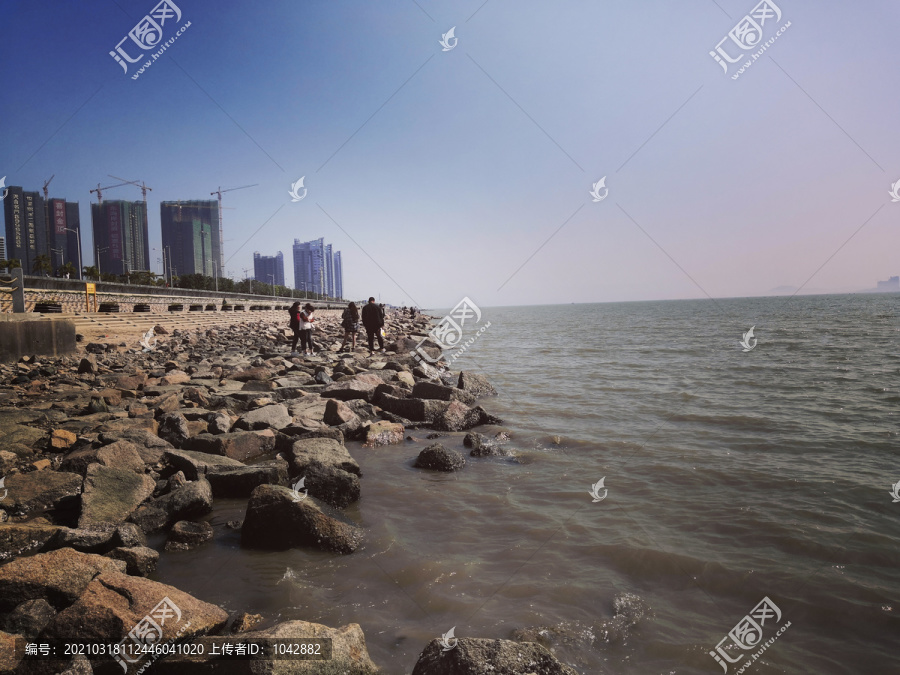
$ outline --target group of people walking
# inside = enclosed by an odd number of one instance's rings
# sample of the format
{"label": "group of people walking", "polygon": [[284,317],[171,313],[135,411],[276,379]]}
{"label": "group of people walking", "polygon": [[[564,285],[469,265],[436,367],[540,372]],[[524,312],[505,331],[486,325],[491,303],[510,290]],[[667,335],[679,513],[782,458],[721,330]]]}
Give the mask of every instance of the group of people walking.
{"label": "group of people walking", "polygon": [[[374,343],[377,338],[380,350],[384,351],[384,338],[385,312],[384,305],[377,304],[374,297],[370,297],[360,312],[354,301],[342,312],[341,323],[344,333],[341,347],[341,351],[345,350],[349,341],[356,350],[360,321],[366,329],[369,352],[374,353]],[[293,332],[291,356],[311,355],[316,351],[312,339],[312,330],[315,320],[314,316],[315,308],[309,303],[302,306],[300,302],[295,302],[289,309],[290,318],[289,325]],[[301,352],[297,352],[298,339],[300,342]]]}

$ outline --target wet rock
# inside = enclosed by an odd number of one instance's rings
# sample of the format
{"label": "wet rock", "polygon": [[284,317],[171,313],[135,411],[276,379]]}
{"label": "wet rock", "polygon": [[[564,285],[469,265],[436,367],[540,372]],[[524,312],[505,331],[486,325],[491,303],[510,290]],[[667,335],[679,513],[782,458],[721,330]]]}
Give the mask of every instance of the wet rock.
{"label": "wet rock", "polygon": [[182,448],[190,436],[190,432],[186,418],[182,414],[175,412],[170,412],[162,416],[159,421],[160,423],[158,433],[159,437],[173,445],[176,448]]}
{"label": "wet rock", "polygon": [[245,633],[263,621],[262,615],[256,614],[250,614],[243,612],[236,616],[230,627],[231,633]]}
{"label": "wet rock", "polygon": [[468,405],[475,401],[476,396],[469,392],[456,388],[432,382],[420,382],[415,384],[412,390],[411,396],[417,398],[450,401],[456,400]]}
{"label": "wet rock", "polygon": [[304,481],[304,487],[310,495],[327,504],[339,508],[343,508],[359,500],[361,491],[359,476],[331,465],[324,465],[316,461],[312,461],[305,466],[301,476]]}
{"label": "wet rock", "polygon": [[288,485],[288,463],[282,459],[276,459],[268,462],[262,462],[244,466],[215,466],[208,469],[205,475],[211,486],[214,497],[243,498],[249,497],[254,489],[263,484]]}
{"label": "wet rock", "polygon": [[291,475],[302,475],[309,464],[314,461],[326,466],[331,466],[361,477],[361,471],[359,465],[343,445],[332,439],[324,438],[310,438],[295,441],[287,458],[289,462]]}
{"label": "wet rock", "polygon": [[213,538],[213,527],[207,522],[179,521],[173,526],[165,545],[165,551],[169,552],[178,551],[185,551],[197,547]]}
{"label": "wet rock", "polygon": [[431,422],[447,409],[450,404],[444,401],[412,398],[398,398],[388,394],[380,394],[374,403],[383,409],[414,422]]}
{"label": "wet rock", "polygon": [[307,546],[344,554],[351,553],[361,544],[362,532],[356,526],[325,513],[312,497],[294,502],[294,493],[285,487],[264,485],[255,489],[251,496],[242,530],[242,546],[270,550],[283,550],[294,547]]}
{"label": "wet rock", "polygon": [[98,555],[81,553],[69,548],[13,560],[0,568],[0,612],[7,612],[23,602],[30,600],[43,599],[56,609],[64,608],[77,600],[95,576],[103,572],[124,572],[126,565],[121,562],[111,560]]}
{"label": "wet rock", "polygon": [[479,406],[471,408],[458,401],[451,401],[446,408],[436,415],[431,424],[434,429],[446,431],[461,431],[485,424],[499,424],[503,421],[487,413]]}
{"label": "wet rock", "polygon": [[[186,640],[220,630],[227,620],[227,613],[219,607],[201,601],[171,586],[116,571],[104,571],[89,583],[75,603],[57,615],[45,629],[43,637],[51,639],[76,638],[80,640],[94,640],[115,644],[126,638],[128,632],[148,615],[152,616],[163,633],[159,643],[166,643],[180,633],[179,637]],[[125,564],[103,558],[111,563]]]}
{"label": "wet rock", "polygon": [[476,638],[459,638],[455,648],[445,651],[439,639],[434,639],[425,648],[415,666],[412,675],[483,675],[487,673],[495,675],[578,675],[577,671],[561,663],[544,647],[535,643],[521,643],[508,640],[496,640]]}
{"label": "wet rock", "polygon": [[459,373],[457,388],[473,395],[477,398],[482,396],[491,395],[495,395],[496,391],[486,378],[483,376],[464,371]]}
{"label": "wet rock", "polygon": [[501,446],[498,440],[488,438],[482,434],[475,432],[466,433],[463,443],[465,447],[471,448],[470,455],[474,457],[500,456],[505,457],[509,456],[513,454]]}
{"label": "wet rock", "polygon": [[104,555],[109,558],[125,562],[126,566],[126,573],[133,576],[145,577],[156,570],[160,554],[156,550],[143,546],[135,546],[131,547],[118,547],[113,549]]}
{"label": "wet rock", "polygon": [[275,404],[273,405],[267,405],[242,415],[235,424],[236,428],[245,430],[280,429],[287,426],[293,422],[293,419],[289,413],[287,408],[282,404]]}
{"label": "wet rock", "polygon": [[66,506],[63,502],[74,500],[77,507],[77,496],[82,492],[82,477],[76,473],[47,471],[11,475],[5,479],[5,489],[8,493],[6,497],[0,501],[0,508],[13,514],[22,515],[35,511]]}
{"label": "wet rock", "polygon": [[365,446],[370,447],[377,447],[385,445],[399,444],[404,441],[405,430],[402,424],[385,421],[379,421],[369,426],[366,435]]}
{"label": "wet rock", "polygon": [[34,599],[22,603],[13,609],[0,624],[0,629],[8,633],[18,634],[32,640],[36,638],[44,628],[53,618],[57,612],[45,599]]}
{"label": "wet rock", "polygon": [[420,468],[446,472],[451,472],[462,468],[466,462],[465,457],[460,453],[446,448],[439,443],[435,443],[427,447],[421,451],[416,460],[414,466]]}
{"label": "wet rock", "polygon": [[206,474],[212,468],[226,468],[231,467],[244,469],[245,465],[241,462],[221,455],[187,450],[171,450],[164,453],[164,457],[167,463],[183,473],[186,478],[192,481]]}
{"label": "wet rock", "polygon": [[142,503],[153,494],[155,482],[148,475],[137,475],[134,471],[127,469],[115,469],[99,464],[92,464],[88,467],[84,483],[84,493],[82,497],[82,511],[78,522],[79,528],[90,528],[105,523],[122,523]]}

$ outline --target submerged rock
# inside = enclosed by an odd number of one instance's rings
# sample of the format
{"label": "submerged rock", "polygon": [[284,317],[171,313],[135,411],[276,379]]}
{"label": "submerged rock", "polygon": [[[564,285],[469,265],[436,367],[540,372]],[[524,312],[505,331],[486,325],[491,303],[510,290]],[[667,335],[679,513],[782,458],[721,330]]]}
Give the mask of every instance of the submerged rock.
{"label": "submerged rock", "polygon": [[455,648],[445,651],[439,639],[432,640],[421,654],[411,675],[484,675],[488,673],[492,675],[578,675],[577,671],[561,663],[544,647],[535,643],[520,643],[508,640],[496,640],[476,638],[459,638]]}
{"label": "submerged rock", "polygon": [[451,472],[462,468],[466,462],[465,457],[460,453],[456,451],[447,449],[438,442],[427,447],[421,451],[416,460],[414,466],[420,468],[446,472]]}
{"label": "submerged rock", "polygon": [[308,546],[339,553],[352,553],[360,544],[363,535],[359,528],[325,513],[311,496],[295,502],[295,493],[285,487],[264,485],[255,489],[251,496],[242,530],[242,545],[249,548],[280,550],[301,546]]}

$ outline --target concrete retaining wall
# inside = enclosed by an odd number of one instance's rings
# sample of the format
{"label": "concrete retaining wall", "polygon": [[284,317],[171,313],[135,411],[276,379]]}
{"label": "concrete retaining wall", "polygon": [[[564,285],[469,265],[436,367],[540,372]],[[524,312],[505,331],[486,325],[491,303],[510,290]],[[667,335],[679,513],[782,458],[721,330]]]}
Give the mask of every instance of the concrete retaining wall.
{"label": "concrete retaining wall", "polygon": [[0,324],[0,362],[15,361],[25,355],[46,355],[57,356],[74,352],[76,347],[74,322],[66,320],[2,320]]}

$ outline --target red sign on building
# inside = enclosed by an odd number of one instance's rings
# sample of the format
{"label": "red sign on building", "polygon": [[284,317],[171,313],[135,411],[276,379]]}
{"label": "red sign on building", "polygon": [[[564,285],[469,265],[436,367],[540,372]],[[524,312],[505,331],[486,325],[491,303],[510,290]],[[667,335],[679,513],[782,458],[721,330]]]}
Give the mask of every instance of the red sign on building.
{"label": "red sign on building", "polygon": [[65,233],[66,224],[65,203],[60,201],[55,201],[54,204],[54,214],[53,214],[55,226],[55,233],[58,235],[64,235]]}

